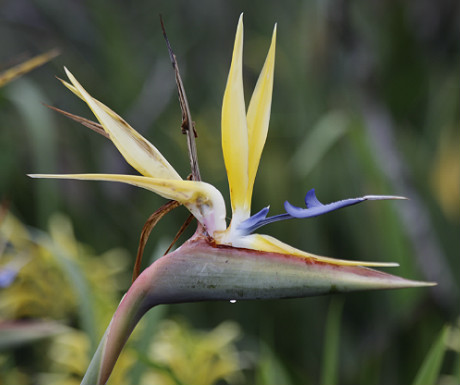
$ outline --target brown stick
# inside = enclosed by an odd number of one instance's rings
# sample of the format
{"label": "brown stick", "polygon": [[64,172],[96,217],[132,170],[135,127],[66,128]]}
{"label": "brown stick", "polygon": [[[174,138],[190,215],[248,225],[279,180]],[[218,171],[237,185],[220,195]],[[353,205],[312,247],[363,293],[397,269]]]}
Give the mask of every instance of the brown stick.
{"label": "brown stick", "polygon": [[107,138],[110,138],[108,133],[104,130],[102,125],[93,121],[90,120],[77,115],[75,115],[65,111],[53,106],[43,103],[45,106],[55,111],[60,113],[65,116],[89,128],[99,134]]}
{"label": "brown stick", "polygon": [[189,216],[176,234],[173,240],[168,248],[164,254],[164,255],[168,254],[171,249],[177,241],[179,238],[188,227],[194,218],[194,217],[191,213]]}
{"label": "brown stick", "polygon": [[181,128],[183,133],[187,135],[187,142],[193,180],[200,181],[201,179],[198,162],[195,139],[197,135],[191,115],[183,83],[180,74],[176,57],[172,50],[170,43],[167,37],[165,28],[162,17],[160,14],[160,20],[163,33],[167,46],[173,68],[175,72],[175,78],[178,90],[178,94],[182,115],[182,119]]}
{"label": "brown stick", "polygon": [[140,270],[143,253],[148,239],[151,232],[155,226],[161,219],[165,215],[169,212],[181,205],[178,201],[169,201],[162,206],[151,215],[147,220],[142,230],[139,243],[136,259],[133,271],[132,282],[136,280],[140,273]]}

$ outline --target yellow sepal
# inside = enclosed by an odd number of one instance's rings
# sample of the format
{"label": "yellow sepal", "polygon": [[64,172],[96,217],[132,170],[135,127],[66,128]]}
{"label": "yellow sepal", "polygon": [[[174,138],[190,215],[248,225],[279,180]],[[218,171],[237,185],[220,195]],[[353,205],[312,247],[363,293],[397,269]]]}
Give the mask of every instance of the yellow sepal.
{"label": "yellow sepal", "polygon": [[136,131],[123,119],[113,111],[102,103],[95,99],[86,91],[69,71],[65,69],[67,75],[72,84],[62,81],[65,86],[86,102],[109,136],[112,141],[129,164],[143,175],[151,177],[168,179],[181,180],[180,176],[157,149],[154,145],[153,145]]}
{"label": "yellow sepal", "polygon": [[130,175],[102,174],[31,174],[30,177],[37,178],[84,180],[103,181],[118,182],[125,183],[149,190],[165,198],[175,200],[186,206],[189,210],[211,235],[216,231],[224,231],[226,226],[225,219],[225,204],[221,193],[213,186],[205,182],[182,180],[164,179]]}
{"label": "yellow sepal", "polygon": [[260,74],[255,88],[249,104],[247,116],[248,138],[248,145],[249,149],[248,158],[248,188],[246,194],[246,205],[250,208],[254,182],[265,142],[267,137],[271,108],[275,59],[277,25],[275,24],[270,48],[262,70]]}
{"label": "yellow sepal", "polygon": [[311,258],[319,262],[345,266],[358,266],[381,267],[392,267],[399,266],[399,263],[385,262],[378,262],[356,261],[344,260],[319,256],[302,251],[284,243],[273,237],[267,235],[257,234],[253,234],[241,237],[234,246],[239,247],[243,247],[255,250],[293,255],[302,258]]}
{"label": "yellow sepal", "polygon": [[246,198],[248,182],[248,138],[242,74],[243,34],[243,23],[241,14],[238,24],[235,40],[231,66],[223,99],[222,114],[222,144],[224,160],[226,168],[230,191],[231,202],[233,214],[242,218],[242,221],[250,216],[250,208],[247,204]]}

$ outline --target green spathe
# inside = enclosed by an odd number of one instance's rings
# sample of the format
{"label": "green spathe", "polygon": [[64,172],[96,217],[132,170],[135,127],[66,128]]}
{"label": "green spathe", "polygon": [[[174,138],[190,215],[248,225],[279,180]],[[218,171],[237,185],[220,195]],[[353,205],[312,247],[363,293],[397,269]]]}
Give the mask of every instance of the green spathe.
{"label": "green spathe", "polygon": [[256,251],[248,249],[218,245],[200,232],[175,251],[159,259],[140,275],[123,298],[99,346],[82,384],[105,384],[127,339],[140,319],[148,310],[156,305],[199,301],[272,299],[293,298],[366,290],[392,289],[414,287],[431,286],[431,283],[409,280],[361,266],[345,266],[331,263],[319,262],[313,258],[303,258],[285,254]]}

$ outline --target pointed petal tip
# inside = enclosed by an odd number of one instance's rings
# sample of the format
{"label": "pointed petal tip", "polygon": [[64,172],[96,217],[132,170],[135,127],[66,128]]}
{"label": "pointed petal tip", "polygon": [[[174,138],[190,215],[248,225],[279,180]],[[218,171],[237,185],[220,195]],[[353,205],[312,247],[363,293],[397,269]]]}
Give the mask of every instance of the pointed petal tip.
{"label": "pointed petal tip", "polygon": [[226,168],[228,181],[230,189],[230,197],[233,214],[233,218],[238,217],[237,212],[239,210],[241,219],[243,220],[249,217],[249,206],[246,201],[246,196],[248,184],[248,129],[247,124],[242,71],[243,73],[243,41],[244,29],[241,15],[237,27],[233,49],[231,63],[226,85],[222,104],[221,125],[221,137],[224,161]]}
{"label": "pointed petal tip", "polygon": [[57,76],[55,76],[57,80],[58,80],[63,84],[67,83],[65,80],[56,75]]}
{"label": "pointed petal tip", "polygon": [[382,286],[381,289],[398,289],[409,288],[428,287],[432,287],[438,284],[435,282],[418,281],[390,275]]}
{"label": "pointed petal tip", "polygon": [[385,195],[367,195],[363,197],[363,199],[368,200],[409,200],[409,198],[401,196]]}
{"label": "pointed petal tip", "polygon": [[78,88],[79,87],[83,88],[82,87],[75,77],[70,71],[67,67],[64,66],[64,69],[66,74],[68,78],[72,84],[74,86]]}
{"label": "pointed petal tip", "polygon": [[386,267],[399,267],[400,265],[399,263],[395,262],[380,262],[382,263],[378,263],[378,265],[375,266]]}
{"label": "pointed petal tip", "polygon": [[73,85],[74,83],[74,81],[76,81],[75,77],[73,75],[70,71],[66,66],[64,66],[64,70],[68,78],[71,82]]}
{"label": "pointed petal tip", "polygon": [[238,35],[238,34],[243,28],[243,19],[244,13],[242,12],[239,17],[237,26],[237,30],[236,34]]}
{"label": "pointed petal tip", "polygon": [[[243,18],[243,13],[241,13],[238,22],[237,27],[236,36],[241,36],[241,35],[243,32],[244,27]],[[236,38],[235,41],[237,40]]]}
{"label": "pointed petal tip", "polygon": [[57,177],[61,175],[53,174],[25,174],[29,177],[34,178],[52,177]]}
{"label": "pointed petal tip", "polygon": [[418,281],[410,281],[414,283],[413,287],[433,287],[438,285],[438,283],[436,282]]}
{"label": "pointed petal tip", "polygon": [[433,282],[429,282],[413,280],[390,274],[367,267],[353,266],[349,267],[344,267],[340,274],[335,274],[334,276],[337,283],[337,288],[345,292],[350,291],[376,290],[399,289],[404,289],[426,287],[431,287],[437,284]]}

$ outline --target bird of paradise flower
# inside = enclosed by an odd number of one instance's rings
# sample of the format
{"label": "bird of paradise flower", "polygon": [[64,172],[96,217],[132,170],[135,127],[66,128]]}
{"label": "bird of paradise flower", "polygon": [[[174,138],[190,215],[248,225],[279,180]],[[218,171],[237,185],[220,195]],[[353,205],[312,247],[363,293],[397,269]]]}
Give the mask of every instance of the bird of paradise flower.
{"label": "bird of paradise flower", "polygon": [[198,221],[198,227],[194,235],[176,250],[159,259],[145,270],[133,283],[118,307],[83,380],[83,384],[105,384],[124,345],[135,326],[147,310],[159,304],[213,300],[243,300],[303,297],[337,292],[429,286],[433,283],[408,280],[368,268],[372,266],[398,266],[394,263],[351,261],[318,256],[297,249],[271,236],[253,233],[262,226],[283,219],[312,217],[368,200],[403,199],[395,196],[367,196],[325,204],[320,203],[312,189],[305,197],[306,208],[299,208],[285,202],[286,213],[268,217],[268,207],[251,216],[250,210],[253,187],[261,155],[267,136],[271,107],[276,39],[276,24],[267,57],[246,112],[243,89],[242,69],[243,23],[241,15],[238,23],[231,65],[223,100],[222,115],[222,147],[230,190],[232,217],[230,224],[226,224],[226,207],[221,193],[211,184],[197,180],[183,180],[156,148],[113,111],[90,95],[69,71],[65,69],[70,82],[62,81],[64,85],[87,104],[95,115],[104,131],[127,161],[142,175],[79,174],[63,175],[33,174],[33,178],[54,178],[122,182],[146,189],[183,204]]}

